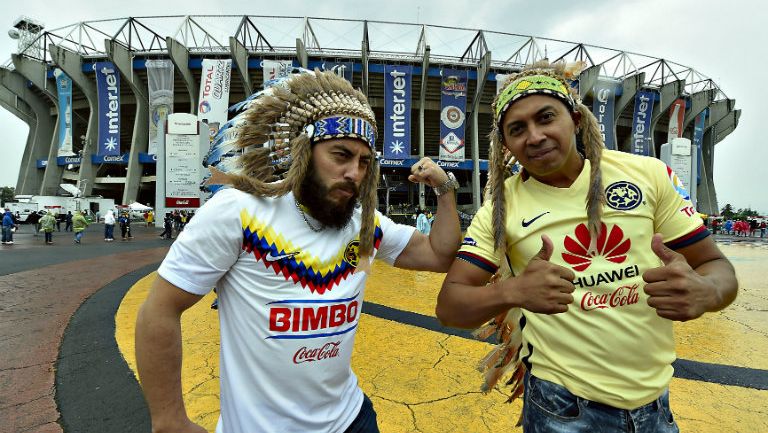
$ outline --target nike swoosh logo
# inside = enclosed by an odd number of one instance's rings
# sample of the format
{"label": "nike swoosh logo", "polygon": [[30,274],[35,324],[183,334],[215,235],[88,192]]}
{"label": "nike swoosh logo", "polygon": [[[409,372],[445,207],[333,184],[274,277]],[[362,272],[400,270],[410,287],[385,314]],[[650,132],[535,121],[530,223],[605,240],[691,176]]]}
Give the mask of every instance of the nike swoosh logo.
{"label": "nike swoosh logo", "polygon": [[537,220],[538,219],[547,214],[551,212],[547,211],[535,217],[528,221],[525,221],[525,219],[522,220],[522,227],[527,227]]}
{"label": "nike swoosh logo", "polygon": [[273,255],[271,251],[264,256],[265,260],[269,262],[273,262],[278,261],[283,259],[292,258],[298,254],[300,254],[298,252],[294,252],[280,255]]}

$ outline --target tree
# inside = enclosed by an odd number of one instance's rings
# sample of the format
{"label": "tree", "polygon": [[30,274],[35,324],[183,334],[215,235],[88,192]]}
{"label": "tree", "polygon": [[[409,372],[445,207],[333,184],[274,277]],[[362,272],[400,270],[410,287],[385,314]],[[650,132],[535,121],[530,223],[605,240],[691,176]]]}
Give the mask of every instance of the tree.
{"label": "tree", "polygon": [[727,204],[722,208],[721,212],[721,216],[725,219],[731,219],[733,218],[735,214],[733,210],[733,208],[731,204]]}
{"label": "tree", "polygon": [[0,206],[5,206],[5,203],[9,202],[14,200],[15,192],[15,188],[13,187],[0,187]]}

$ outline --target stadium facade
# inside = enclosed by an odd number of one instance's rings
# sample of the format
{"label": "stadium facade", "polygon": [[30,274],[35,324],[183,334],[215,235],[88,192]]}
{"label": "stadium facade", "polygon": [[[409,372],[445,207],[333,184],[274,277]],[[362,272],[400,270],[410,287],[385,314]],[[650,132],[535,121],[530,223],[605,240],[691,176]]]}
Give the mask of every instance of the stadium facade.
{"label": "stadium facade", "polygon": [[[63,192],[60,183],[75,184],[86,195],[100,194],[122,203],[155,203],[156,163],[153,148],[157,132],[153,126],[169,112],[190,113],[202,118],[211,107],[203,100],[211,73],[202,69],[212,61],[230,60],[229,93],[224,102],[231,105],[259,90],[280,65],[336,70],[368,95],[377,117],[382,165],[380,202],[434,204],[434,197],[406,181],[410,164],[425,154],[454,172],[461,183],[458,202],[469,214],[479,206],[487,172],[488,140],[492,119],[490,107],[501,77],[539,59],[586,62],[586,68],[575,83],[586,106],[594,108],[610,148],[656,156],[672,134],[689,138],[700,148],[698,177],[694,180],[699,212],[717,213],[718,206],[712,177],[714,146],[737,127],[740,112],[714,81],[690,67],[645,55],[577,43],[492,31],[417,24],[319,18],[256,16],[182,16],[128,18],[83,22],[48,31],[33,20],[20,17],[10,35],[19,39],[19,50],[0,70],[0,105],[30,125],[16,188],[17,194],[56,195]],[[165,109],[158,102],[156,65],[166,64],[174,77],[166,84]]]}

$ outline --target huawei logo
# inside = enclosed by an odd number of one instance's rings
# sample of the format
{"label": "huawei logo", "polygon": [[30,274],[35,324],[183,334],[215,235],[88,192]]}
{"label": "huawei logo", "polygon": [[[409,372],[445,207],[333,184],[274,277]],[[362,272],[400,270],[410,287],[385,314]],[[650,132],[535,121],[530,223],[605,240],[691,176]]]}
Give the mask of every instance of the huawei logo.
{"label": "huawei logo", "polygon": [[584,271],[591,265],[592,261],[595,256],[602,256],[607,260],[614,263],[622,263],[626,260],[631,244],[631,239],[624,239],[624,234],[621,228],[617,225],[613,225],[608,235],[607,225],[602,224],[600,232],[596,243],[596,254],[590,254],[589,249],[592,240],[588,229],[585,224],[579,224],[575,230],[575,239],[570,236],[566,236],[564,242],[564,246],[567,252],[562,253],[563,260],[572,266],[575,271]]}

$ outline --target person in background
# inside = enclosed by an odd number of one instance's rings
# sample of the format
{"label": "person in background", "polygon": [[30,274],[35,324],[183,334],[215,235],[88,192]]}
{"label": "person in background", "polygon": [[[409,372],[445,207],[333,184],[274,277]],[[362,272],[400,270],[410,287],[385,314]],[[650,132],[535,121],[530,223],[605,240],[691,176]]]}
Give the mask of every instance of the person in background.
{"label": "person in background", "polygon": [[65,231],[71,232],[73,229],[73,216],[71,211],[68,211],[65,217]]}
{"label": "person in background", "polygon": [[131,234],[131,229],[130,225],[131,223],[129,214],[127,212],[123,212],[119,218],[118,221],[121,230],[121,234],[122,242],[133,238]]}
{"label": "person in background", "polygon": [[48,211],[40,220],[40,224],[41,228],[40,230],[44,232],[45,236],[45,243],[49,245],[53,243],[52,233],[53,233],[57,221],[52,212]]}
{"label": "person in background", "polygon": [[2,245],[14,245],[13,236],[13,230],[16,226],[13,216],[9,208],[5,208],[2,219]]}
{"label": "person in background", "polygon": [[77,245],[81,243],[84,232],[88,225],[87,219],[85,217],[86,211],[79,212],[77,210],[72,218],[72,223],[74,234],[74,241]]}
{"label": "person in background", "polygon": [[416,223],[416,227],[419,232],[426,235],[429,235],[431,227],[431,222],[429,218],[424,209],[420,209],[419,212]]}
{"label": "person in background", "polygon": [[114,241],[114,229],[116,221],[114,214],[112,209],[109,209],[105,215],[104,218],[105,229],[104,234],[104,242],[110,242]]}

